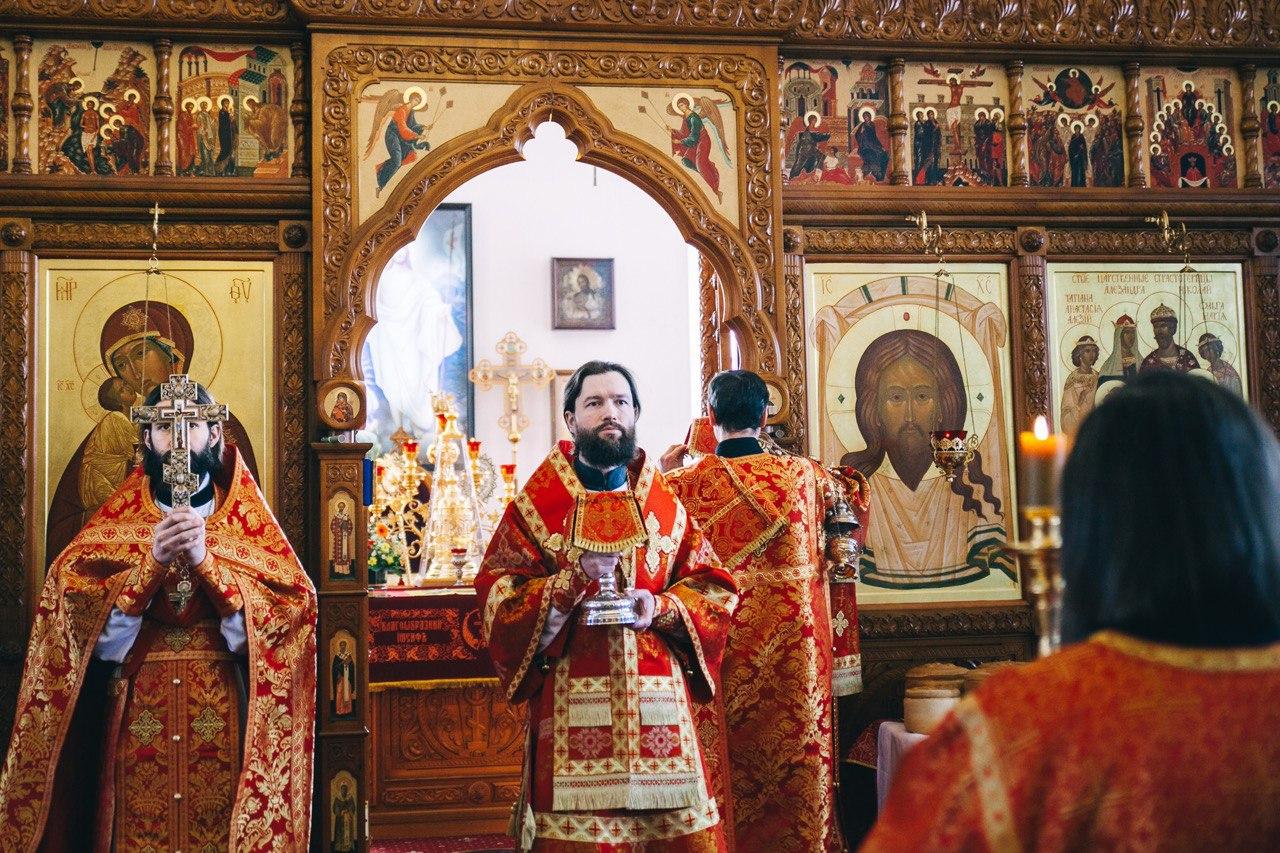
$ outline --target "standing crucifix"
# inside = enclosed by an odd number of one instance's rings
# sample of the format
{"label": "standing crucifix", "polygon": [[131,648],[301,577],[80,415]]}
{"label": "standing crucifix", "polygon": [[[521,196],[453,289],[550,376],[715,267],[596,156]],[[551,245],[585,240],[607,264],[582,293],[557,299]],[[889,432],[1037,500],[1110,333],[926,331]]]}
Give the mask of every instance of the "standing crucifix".
{"label": "standing crucifix", "polygon": [[[172,428],[172,446],[163,467],[163,482],[171,487],[171,508],[189,507],[192,494],[198,489],[199,481],[192,469],[188,444],[188,429],[193,421],[225,422],[229,416],[227,404],[201,404],[197,402],[197,384],[186,374],[171,374],[168,380],[160,385],[160,402],[153,406],[132,406],[131,418],[134,423],[153,426],[168,425]],[[184,564],[180,568],[180,578],[175,591],[169,597],[179,612],[185,609],[187,602],[193,595],[193,587],[189,575],[189,567]]]}
{"label": "standing crucifix", "polygon": [[502,364],[496,366],[486,359],[481,359],[469,373],[469,378],[480,390],[489,390],[502,380],[506,384],[504,414],[498,419],[499,427],[508,430],[508,439],[512,447],[512,462],[516,461],[517,448],[521,437],[520,432],[529,426],[528,418],[521,413],[519,385],[530,382],[540,387],[548,386],[555,373],[541,357],[529,363],[521,363],[520,356],[527,351],[527,345],[513,332],[508,332],[497,344],[495,349],[502,357]]}

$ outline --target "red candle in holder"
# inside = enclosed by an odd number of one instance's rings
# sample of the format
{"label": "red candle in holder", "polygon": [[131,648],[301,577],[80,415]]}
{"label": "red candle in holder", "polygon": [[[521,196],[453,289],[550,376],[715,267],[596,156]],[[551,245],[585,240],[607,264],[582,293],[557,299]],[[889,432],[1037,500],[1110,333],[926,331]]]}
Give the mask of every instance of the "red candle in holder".
{"label": "red candle in holder", "polygon": [[445,429],[447,422],[447,416],[443,413],[437,413],[436,417],[438,428],[438,430],[443,431]]}
{"label": "red candle in holder", "polygon": [[1069,438],[1063,434],[1050,434],[1046,417],[1042,415],[1037,417],[1032,430],[1020,432],[1019,440],[1021,471],[1021,502],[1025,510],[1032,511],[1056,510],[1058,506],[1058,490],[1061,471],[1070,446]]}
{"label": "red candle in holder", "polygon": [[508,463],[509,464],[501,464],[499,467],[504,481],[511,482],[514,478],[517,465]]}
{"label": "red candle in holder", "polygon": [[951,440],[955,439],[964,440],[967,436],[967,430],[961,429],[953,429],[951,430],[941,430],[933,431],[932,435],[937,438]]}
{"label": "red candle in holder", "polygon": [[467,441],[468,450],[470,457],[474,460],[478,457],[481,447],[481,441],[476,438],[472,438]]}
{"label": "red candle in holder", "polygon": [[404,442],[403,447],[404,451],[407,456],[416,458],[418,452],[419,444],[416,440]]}

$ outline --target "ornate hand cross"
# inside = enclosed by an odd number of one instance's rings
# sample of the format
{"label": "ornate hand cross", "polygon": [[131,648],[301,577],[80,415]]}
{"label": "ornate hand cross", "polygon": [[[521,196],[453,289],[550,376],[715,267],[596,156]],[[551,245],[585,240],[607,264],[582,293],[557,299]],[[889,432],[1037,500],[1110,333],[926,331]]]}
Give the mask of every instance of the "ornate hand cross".
{"label": "ornate hand cross", "polygon": [[226,404],[197,404],[197,384],[186,374],[173,374],[161,386],[160,404],[153,406],[132,406],[131,417],[134,423],[156,425],[166,424],[172,427],[172,449],[164,466],[163,481],[170,486],[172,493],[172,508],[189,507],[191,495],[198,489],[198,480],[191,468],[188,444],[188,428],[192,422],[203,421],[225,422],[229,416]]}
{"label": "ornate hand cross", "polygon": [[520,437],[520,431],[528,426],[528,419],[521,413],[519,385],[530,382],[540,387],[546,386],[554,376],[554,372],[541,357],[526,364],[520,362],[520,357],[527,349],[527,345],[513,332],[508,332],[498,343],[495,349],[502,357],[502,365],[495,366],[488,359],[481,359],[468,375],[470,379],[480,390],[488,390],[501,381],[506,383],[506,402],[504,413],[499,420],[499,426],[508,430],[508,440],[512,444],[513,462]]}

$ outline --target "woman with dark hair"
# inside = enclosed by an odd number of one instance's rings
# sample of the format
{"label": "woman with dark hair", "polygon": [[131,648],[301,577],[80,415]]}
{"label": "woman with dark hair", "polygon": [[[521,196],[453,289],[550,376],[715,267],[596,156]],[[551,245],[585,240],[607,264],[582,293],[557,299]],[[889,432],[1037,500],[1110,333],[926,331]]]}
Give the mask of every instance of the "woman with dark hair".
{"label": "woman with dark hair", "polygon": [[1063,479],[1064,642],[1074,644],[1039,662],[998,672],[967,697],[908,758],[865,849],[1083,849],[1102,848],[1263,850],[1280,848],[1280,672],[1280,446],[1266,425],[1239,398],[1203,378],[1162,371],[1142,375],[1111,395],[1084,421]]}

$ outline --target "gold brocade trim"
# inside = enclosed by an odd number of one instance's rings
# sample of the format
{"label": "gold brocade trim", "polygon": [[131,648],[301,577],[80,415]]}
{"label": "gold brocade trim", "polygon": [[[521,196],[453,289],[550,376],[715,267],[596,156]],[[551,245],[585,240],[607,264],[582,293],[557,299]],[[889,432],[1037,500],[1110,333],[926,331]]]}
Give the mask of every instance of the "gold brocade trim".
{"label": "gold brocade trim", "polygon": [[789,583],[807,583],[817,578],[818,572],[814,565],[794,565],[790,566],[773,567],[757,570],[746,567],[734,573],[734,579],[740,593],[759,585]]}
{"label": "gold brocade trim", "polygon": [[[573,547],[596,553],[608,554],[628,551],[644,543],[647,537],[645,527],[640,515],[639,506],[633,495],[609,501],[620,503],[619,509],[625,514],[625,524],[629,531],[615,540],[606,540],[593,535],[588,531],[589,523],[588,503],[592,500],[584,495],[576,498],[570,534],[570,541]],[[602,493],[612,497],[615,493]]]}
{"label": "gold brocade trim", "polygon": [[832,690],[834,696],[839,697],[857,694],[861,692],[863,687],[861,660],[860,654],[835,657],[833,661]]}
{"label": "gold brocade trim", "polygon": [[1014,827],[1011,802],[1001,770],[997,753],[985,715],[973,697],[966,697],[956,707],[953,712],[969,740],[971,769],[978,789],[978,799],[982,813],[984,831],[987,842],[993,851],[1015,853],[1021,849]]}
{"label": "gold brocade trim", "polygon": [[551,609],[551,600],[553,591],[552,584],[544,583],[539,605],[539,613],[533,628],[529,642],[522,660],[513,674],[508,686],[505,697],[508,702],[512,702],[539,649],[540,639]]}
{"label": "gold brocade trim", "polygon": [[587,493],[573,468],[571,460],[557,445],[549,455],[548,459],[562,484],[574,500]]}
{"label": "gold brocade trim", "polygon": [[713,697],[716,689],[715,671],[708,664],[695,623],[685,604],[678,595],[672,594],[669,599],[679,615],[689,639],[704,680],[707,684]]}
{"label": "gold brocade trim", "polygon": [[516,586],[514,575],[503,575],[491,587],[485,603],[482,626],[483,634],[486,644],[490,641],[493,621],[501,604],[510,596]]}
{"label": "gold brocade trim", "polygon": [[610,816],[576,813],[534,812],[537,837],[551,840],[614,844],[639,843],[677,838],[714,827],[720,820],[717,802],[713,797],[705,803],[687,808],[648,814]]}
{"label": "gold brocade trim", "polygon": [[1100,644],[1130,656],[1153,662],[1189,669],[1212,672],[1241,672],[1276,669],[1280,668],[1280,644],[1254,648],[1226,648],[1220,649],[1176,646],[1148,641],[1115,631],[1105,630],[1090,636],[1089,642]]}
{"label": "gold brocade trim", "polygon": [[434,690],[455,689],[477,686],[497,686],[500,680],[495,677],[476,677],[471,678],[408,680],[385,682],[371,682],[368,687],[369,692],[373,693],[399,689],[429,692]]}
{"label": "gold brocade trim", "polygon": [[[786,526],[786,516],[780,516],[775,519],[751,542],[732,555],[725,555],[722,559],[722,564],[727,567],[740,564],[747,555],[758,554],[771,539]],[[769,515],[756,496],[741,480],[733,466],[721,457],[713,457],[728,476],[739,497],[758,518],[768,519]],[[724,515],[737,508],[737,501],[729,501],[701,526],[709,529]]]}
{"label": "gold brocade trim", "polygon": [[530,535],[536,542],[545,543],[550,537],[550,533],[527,491],[520,491],[515,500],[517,509],[528,526]]}

